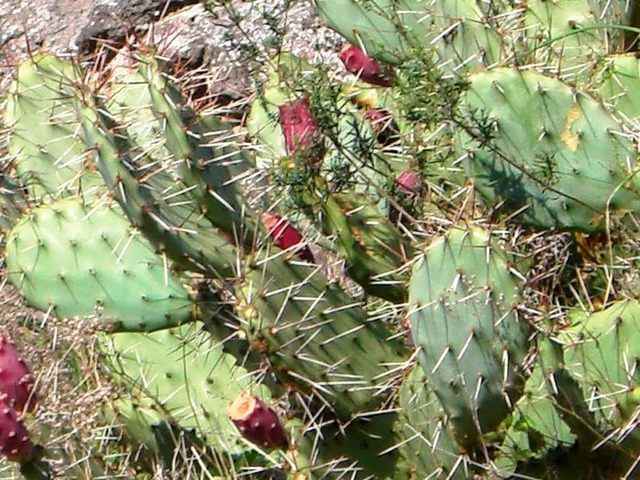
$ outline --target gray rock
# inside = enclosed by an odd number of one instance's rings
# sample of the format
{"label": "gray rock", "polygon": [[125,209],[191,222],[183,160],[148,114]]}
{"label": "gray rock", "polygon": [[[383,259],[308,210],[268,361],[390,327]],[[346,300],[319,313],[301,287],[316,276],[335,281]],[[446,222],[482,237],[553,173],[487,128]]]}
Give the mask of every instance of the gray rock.
{"label": "gray rock", "polygon": [[90,14],[88,24],[84,26],[75,40],[76,47],[81,54],[86,55],[94,53],[101,42],[105,42],[115,48],[119,48],[125,44],[128,33],[139,33],[145,30],[154,22],[173,12],[181,9],[187,6],[199,3],[199,0],[109,0],[96,5]]}

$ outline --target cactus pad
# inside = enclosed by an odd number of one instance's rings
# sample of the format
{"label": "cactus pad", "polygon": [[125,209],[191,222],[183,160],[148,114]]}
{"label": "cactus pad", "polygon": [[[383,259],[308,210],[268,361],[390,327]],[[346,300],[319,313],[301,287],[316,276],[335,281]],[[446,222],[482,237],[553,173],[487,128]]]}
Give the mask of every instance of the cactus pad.
{"label": "cactus pad", "polygon": [[449,416],[459,442],[465,445],[473,444],[482,434],[496,428],[509,413],[512,405],[520,395],[523,379],[521,365],[528,351],[529,326],[519,316],[515,309],[520,300],[519,281],[512,272],[507,255],[491,238],[489,232],[477,227],[454,226],[443,236],[434,241],[423,256],[414,266],[409,291],[409,314],[414,342],[420,349],[418,358],[435,392]]}
{"label": "cactus pad", "polygon": [[79,201],[67,199],[37,208],[23,218],[10,233],[7,246],[7,264],[12,282],[31,305],[43,311],[51,310],[58,317],[86,316],[98,313],[117,330],[147,331],[170,327],[192,319],[194,305],[187,291],[168,269],[162,259],[156,255],[152,246],[117,213],[107,207],[87,208]]}
{"label": "cactus pad", "polygon": [[636,152],[630,141],[620,133],[621,128],[599,103],[584,94],[573,91],[568,85],[534,72],[524,72],[513,69],[498,69],[471,76],[471,88],[464,96],[460,121],[465,131],[458,139],[458,147],[466,158],[466,170],[474,179],[476,188],[492,203],[504,199],[504,207],[510,211],[523,210],[517,219],[544,228],[568,229],[589,232],[603,229],[608,216],[640,209],[640,178],[634,175]]}

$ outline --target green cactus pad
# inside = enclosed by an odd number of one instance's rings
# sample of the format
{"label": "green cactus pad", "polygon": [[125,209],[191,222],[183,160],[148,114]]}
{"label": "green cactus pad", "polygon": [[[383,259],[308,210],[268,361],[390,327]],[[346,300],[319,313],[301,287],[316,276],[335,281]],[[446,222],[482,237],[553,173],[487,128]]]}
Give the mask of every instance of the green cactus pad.
{"label": "green cactus pad", "polygon": [[463,98],[459,121],[464,133],[457,137],[457,147],[465,161],[468,174],[473,177],[476,187],[490,203],[504,201],[503,208],[510,212],[521,211],[518,220],[538,227],[575,230],[589,232],[603,230],[609,216],[640,210],[640,178],[634,175],[636,154],[632,143],[621,133],[621,128],[598,102],[583,94],[574,91],[566,84],[531,71],[524,72],[513,69],[499,69],[471,76],[471,87]]}
{"label": "green cactus pad", "polygon": [[[76,103],[75,107],[82,121],[82,127],[86,144],[91,146],[97,161],[98,168],[109,187],[113,189],[123,210],[132,223],[142,231],[147,238],[178,265],[217,277],[230,277],[235,275],[236,251],[231,237],[222,235],[204,215],[196,199],[189,195],[189,189],[164,168],[147,177],[145,170],[135,170],[137,156],[146,156],[147,152],[143,151],[122,130],[115,134],[113,120],[90,101]],[[143,160],[142,165],[152,163],[152,159]]]}
{"label": "green cactus pad", "polygon": [[525,6],[524,25],[526,51],[530,54],[529,62],[542,64],[547,69],[559,74],[564,80],[586,79],[590,75],[593,62],[598,56],[606,53],[606,45],[605,41],[607,30],[603,28],[594,28],[605,23],[607,19],[596,18],[589,0],[562,0],[550,2],[543,0],[529,0]]}
{"label": "green cactus pad", "polygon": [[407,260],[413,256],[412,247],[401,236],[397,228],[390,223],[388,217],[383,216],[375,205],[368,203],[367,199],[356,195],[337,194],[327,196],[322,204],[323,219],[325,223],[324,230],[327,235],[337,235],[338,251],[346,260],[347,274],[364,288],[366,292],[395,303],[406,302],[406,283],[408,279],[406,273],[401,271]]}
{"label": "green cactus pad", "polygon": [[640,431],[636,417],[640,404],[640,398],[637,394],[640,387],[640,373],[637,368],[640,357],[640,303],[635,300],[625,300],[615,303],[605,310],[590,315],[582,322],[562,332],[558,338],[564,343],[563,350],[564,366],[566,370],[580,387],[584,396],[584,404],[593,415],[601,438],[610,434],[610,441],[614,444],[618,443],[632,452],[640,448]]}
{"label": "green cactus pad", "polygon": [[520,367],[529,349],[528,340],[530,329],[514,308],[520,301],[519,280],[514,276],[507,255],[491,238],[488,232],[478,227],[454,226],[443,236],[433,241],[423,257],[414,265],[409,291],[409,314],[414,342],[420,349],[418,358],[435,392],[449,416],[459,442],[465,445],[474,444],[483,433],[491,432],[510,413],[511,408],[522,392],[523,375]]}
{"label": "green cactus pad", "polygon": [[610,106],[617,117],[630,122],[637,122],[640,116],[640,99],[637,94],[640,84],[640,62],[635,53],[633,54],[618,55],[608,60],[606,65],[601,75],[601,82],[598,87],[598,92],[606,104]]}
{"label": "green cactus pad", "polygon": [[408,467],[407,478],[414,478],[410,472],[417,478],[464,480],[471,477],[469,458],[464,455],[464,450],[456,441],[451,428],[451,422],[437,397],[430,386],[423,370],[419,365],[415,365],[404,379],[398,392],[399,421],[396,428],[399,439],[399,452]]}
{"label": "green cactus pad", "polygon": [[11,131],[7,147],[9,154],[15,158],[16,170],[22,182],[28,189],[32,199],[37,200],[44,195],[59,197],[81,194],[85,200],[104,193],[104,182],[95,170],[95,164],[83,141],[78,119],[73,107],[75,99],[82,94],[83,73],[72,63],[49,54],[38,54],[20,64],[14,80],[11,84],[4,114],[4,121]]}
{"label": "green cactus pad", "polygon": [[[200,322],[148,334],[136,333],[121,333],[102,337],[102,350],[106,364],[114,378],[136,396],[140,397],[143,405],[154,405],[159,412],[176,422],[181,429],[195,431],[196,435],[208,445],[228,454],[238,454],[254,448],[241,438],[236,428],[228,418],[227,414],[230,403],[244,391],[249,390],[259,398],[270,399],[269,391],[254,383],[255,379],[244,369],[236,365],[232,357],[223,353],[221,346],[211,339],[203,329]],[[146,415],[153,422],[155,417]],[[134,420],[139,424],[141,417]]]}
{"label": "green cactus pad", "polygon": [[360,303],[335,286],[328,285],[326,280],[316,266],[286,261],[281,254],[255,260],[238,285],[236,309],[242,321],[241,327],[246,333],[254,349],[266,356],[278,376],[287,384],[295,385],[297,389],[319,396],[342,418],[349,418],[356,413],[369,411],[378,407],[390,393],[389,384],[394,370],[402,360],[402,348],[399,341],[391,341],[392,334],[382,323],[371,321]]}
{"label": "green cactus pad", "polygon": [[98,314],[117,331],[149,331],[171,327],[192,319],[194,305],[187,291],[168,269],[162,259],[156,255],[152,246],[118,214],[105,206],[88,209],[79,200],[63,199],[52,204],[38,207],[25,216],[10,233],[7,241],[6,258],[10,281],[17,287],[30,305],[44,311],[51,310],[54,315],[61,318]]}
{"label": "green cactus pad", "polygon": [[125,431],[127,435],[137,443],[142,445],[155,455],[171,456],[174,451],[165,452],[155,432],[160,429],[171,429],[170,418],[162,410],[155,406],[153,400],[147,398],[143,399],[128,394],[120,396],[116,399],[107,403],[103,407],[104,415],[112,423]]}
{"label": "green cactus pad", "polygon": [[525,385],[523,395],[515,405],[513,411],[507,420],[509,424],[500,447],[500,453],[494,461],[502,478],[513,474],[516,470],[519,462],[526,462],[532,459],[540,459],[555,448],[572,446],[576,439],[569,427],[562,419],[558,411],[557,405],[548,387],[547,368],[549,366],[538,360]]}
{"label": "green cactus pad", "polygon": [[369,54],[394,64],[415,49],[433,48],[439,61],[445,68],[453,70],[463,65],[467,68],[472,68],[482,64],[489,65],[499,60],[502,53],[501,39],[497,32],[486,25],[485,16],[478,2],[474,0],[456,0],[435,2],[428,0],[375,0],[364,2],[353,0],[315,0],[316,7],[321,17],[327,21],[329,27],[341,34],[353,45],[364,46]]}
{"label": "green cactus pad", "polygon": [[113,95],[107,106],[119,124],[125,126],[130,137],[135,140],[141,151],[149,154],[142,157],[147,163],[138,167],[148,175],[163,174],[163,170],[173,171],[181,181],[176,183],[175,192],[167,192],[176,202],[189,200],[199,205],[202,212],[211,223],[213,228],[219,228],[229,234],[245,238],[252,237],[246,230],[242,207],[243,199],[237,183],[231,172],[238,173],[238,166],[245,166],[245,171],[236,176],[247,175],[252,166],[247,155],[233,146],[231,128],[219,121],[214,123],[212,115],[205,124],[193,111],[186,107],[186,102],[181,93],[162,72],[159,62],[150,58],[141,58],[137,70],[112,84]]}

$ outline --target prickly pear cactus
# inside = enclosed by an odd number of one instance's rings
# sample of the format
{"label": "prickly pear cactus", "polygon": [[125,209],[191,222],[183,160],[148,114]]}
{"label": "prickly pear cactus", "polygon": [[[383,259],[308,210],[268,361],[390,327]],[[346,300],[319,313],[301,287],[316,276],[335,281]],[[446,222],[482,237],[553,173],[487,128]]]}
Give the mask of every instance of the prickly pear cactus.
{"label": "prickly pear cactus", "polygon": [[580,386],[584,399],[584,404],[593,415],[601,438],[608,437],[610,444],[618,445],[633,458],[640,447],[640,432],[636,420],[640,397],[637,393],[640,389],[636,363],[640,355],[637,338],[640,334],[640,304],[635,300],[623,300],[602,311],[588,316],[581,322],[564,331],[559,338],[564,342],[563,355],[565,369]]}
{"label": "prickly pear cactus", "polygon": [[10,131],[7,148],[15,163],[18,176],[27,188],[32,199],[37,200],[43,196],[63,197],[73,195],[82,195],[86,200],[103,193],[104,182],[96,171],[91,155],[84,144],[79,126],[80,122],[73,108],[74,100],[83,94],[83,72],[74,64],[50,54],[38,54],[20,65],[10,86],[3,120]]}
{"label": "prickly pear cactus", "polygon": [[[346,37],[333,71],[282,52],[258,80],[261,87],[245,125],[257,148],[244,149],[244,130],[196,110],[161,60],[145,57],[142,43],[106,75],[88,75],[78,65],[42,53],[21,65],[8,92],[5,113],[9,155],[2,164],[0,227],[10,231],[5,243],[9,279],[32,306],[61,318],[46,320],[67,326],[69,317],[98,320],[100,355],[94,375],[113,388],[101,411],[111,433],[123,434],[132,463],[126,472],[180,478],[333,478],[406,480],[510,477],[595,479],[637,477],[639,389],[636,377],[638,322],[637,285],[638,140],[636,101],[637,59],[627,53],[608,58],[630,40],[615,23],[628,22],[638,8],[630,3],[582,0],[512,2],[465,0],[314,0],[315,9],[330,27]],[[14,363],[0,370],[0,383],[27,380],[1,398],[0,453],[19,463],[27,480],[47,476],[35,467],[77,458],[39,444],[56,435],[29,435],[40,426],[39,412],[13,413],[31,387],[31,376]],[[104,477],[106,459],[89,457],[83,478]],[[566,315],[577,299],[590,307],[589,315]],[[271,28],[279,19],[263,11]],[[606,287],[592,279],[602,271]],[[237,17],[240,8],[222,4]]]}
{"label": "prickly pear cactus", "polygon": [[403,348],[399,341],[392,341],[393,334],[384,324],[369,320],[361,303],[327,281],[315,266],[288,261],[280,256],[273,255],[254,259],[236,287],[236,310],[241,320],[240,326],[256,351],[265,356],[283,382],[294,385],[302,391],[318,397],[341,418],[346,419],[357,413],[375,409],[385,400],[393,376],[394,364],[401,361]]}
{"label": "prickly pear cactus", "polygon": [[635,54],[624,54],[609,58],[600,76],[601,78],[597,90],[600,96],[603,100],[611,109],[612,113],[622,120],[629,122],[637,121],[640,116],[640,102],[635,94],[640,83],[640,77],[639,60]]}
{"label": "prickly pear cactus", "polygon": [[[197,200],[190,194],[191,190],[187,185],[178,183],[180,187],[176,193],[176,178],[162,167],[153,175],[148,176],[146,169],[138,170],[134,168],[136,155],[147,155],[138,149],[134,140],[127,137],[124,131],[117,135],[112,131],[113,121],[106,115],[100,112],[93,101],[77,102],[75,106],[81,119],[85,143],[92,148],[98,168],[109,187],[114,189],[119,203],[132,224],[139,228],[147,238],[179,265],[185,268],[208,273],[219,278],[233,276],[236,257],[232,236],[222,234],[204,215]],[[154,163],[143,160],[143,164]]]}
{"label": "prickly pear cactus", "polygon": [[230,403],[245,390],[250,389],[261,398],[270,399],[270,392],[266,388],[256,384],[246,370],[238,366],[232,357],[224,353],[221,346],[211,339],[203,329],[200,322],[151,333],[118,333],[102,339],[102,354],[111,375],[131,392],[137,405],[153,408],[150,413],[128,408],[126,402],[115,405],[117,413],[130,417],[130,424],[137,425],[137,432],[147,422],[152,425],[174,420],[185,431],[195,430],[198,438],[208,445],[234,455],[251,450],[251,445],[238,438],[235,427],[227,417],[227,410]]}
{"label": "prickly pear cactus", "polygon": [[479,2],[472,0],[458,0],[442,2],[427,0],[408,1],[404,0],[376,0],[365,2],[354,0],[316,0],[315,4],[321,17],[325,19],[330,27],[338,32],[354,45],[363,45],[366,49],[367,53],[391,63],[399,62],[409,52],[433,46],[437,60],[447,69],[470,68],[480,65],[490,65],[499,60],[502,53],[502,40],[497,31],[487,28],[484,21],[485,17]]}
{"label": "prickly pear cactus", "polygon": [[466,169],[480,193],[492,204],[503,200],[503,210],[517,213],[520,221],[543,228],[576,230],[586,232],[602,230],[609,218],[640,209],[640,181],[634,173],[637,167],[635,150],[628,138],[620,134],[620,126],[597,101],[563,83],[532,71],[519,71],[515,69],[497,69],[470,76],[470,90],[463,96],[459,121],[463,132],[457,137],[457,147],[465,162]]}
{"label": "prickly pear cactus", "polygon": [[495,429],[509,413],[522,392],[524,380],[523,362],[529,350],[528,339],[531,329],[515,309],[521,300],[520,281],[514,273],[507,256],[488,232],[480,228],[460,225],[453,227],[430,245],[422,258],[414,265],[409,290],[409,314],[413,339],[419,350],[418,357],[433,390],[442,403],[443,408],[448,415],[457,439],[461,444],[471,446],[485,433]]}
{"label": "prickly pear cactus", "polygon": [[398,397],[399,418],[396,434],[399,438],[399,453],[404,458],[409,469],[408,475],[417,474],[421,478],[447,478],[463,480],[471,475],[470,457],[466,456],[464,450],[456,441],[451,421],[430,385],[424,370],[416,364],[409,372],[399,388]]}
{"label": "prickly pear cactus", "polygon": [[129,331],[149,331],[171,327],[192,319],[195,307],[188,291],[168,267],[167,263],[157,255],[150,243],[119,214],[106,206],[86,207],[78,200],[65,199],[33,209],[14,227],[7,240],[6,259],[10,280],[32,306],[61,318],[97,315],[105,322],[105,328]]}

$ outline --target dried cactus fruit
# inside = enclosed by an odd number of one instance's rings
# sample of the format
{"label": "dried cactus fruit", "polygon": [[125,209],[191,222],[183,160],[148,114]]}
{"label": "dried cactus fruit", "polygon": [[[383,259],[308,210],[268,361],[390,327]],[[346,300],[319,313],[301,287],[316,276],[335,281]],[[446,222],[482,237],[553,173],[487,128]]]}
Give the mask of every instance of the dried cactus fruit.
{"label": "dried cactus fruit", "polygon": [[13,408],[18,412],[32,412],[35,408],[37,403],[37,399],[34,388],[34,378],[29,368],[21,356],[14,342],[5,335],[0,333],[0,393],[5,404]]}
{"label": "dried cactus fruit", "polygon": [[355,75],[361,80],[367,83],[381,87],[391,87],[393,83],[392,79],[394,71],[390,68],[385,68],[375,59],[366,54],[364,51],[354,45],[346,44],[339,53],[339,57],[347,71]]}
{"label": "dried cactus fruit", "polygon": [[269,212],[265,212],[262,217],[263,224],[267,229],[275,244],[280,248],[284,250],[293,250],[298,257],[310,263],[314,263],[315,259],[309,247],[305,244],[303,235],[287,220],[278,214],[274,214]]}
{"label": "dried cactus fruit", "polygon": [[409,195],[416,195],[421,191],[422,182],[418,174],[410,170],[405,170],[398,175],[395,180],[395,183],[400,191]]}
{"label": "dried cactus fruit", "polygon": [[27,462],[32,459],[33,450],[33,446],[27,430],[23,423],[19,420],[15,410],[7,404],[4,400],[0,399],[0,451],[11,461],[23,463]]}
{"label": "dried cactus fruit", "polygon": [[324,149],[323,140],[321,136],[316,122],[309,108],[309,100],[306,96],[279,106],[280,122],[283,131],[287,153],[290,156],[300,155],[308,161],[311,167],[316,167],[321,160],[324,154]]}
{"label": "dried cactus fruit", "polygon": [[263,401],[248,392],[244,392],[233,401],[229,407],[228,415],[231,420],[236,426],[244,438],[262,447],[282,448],[286,448],[289,443],[286,432],[276,412]]}

